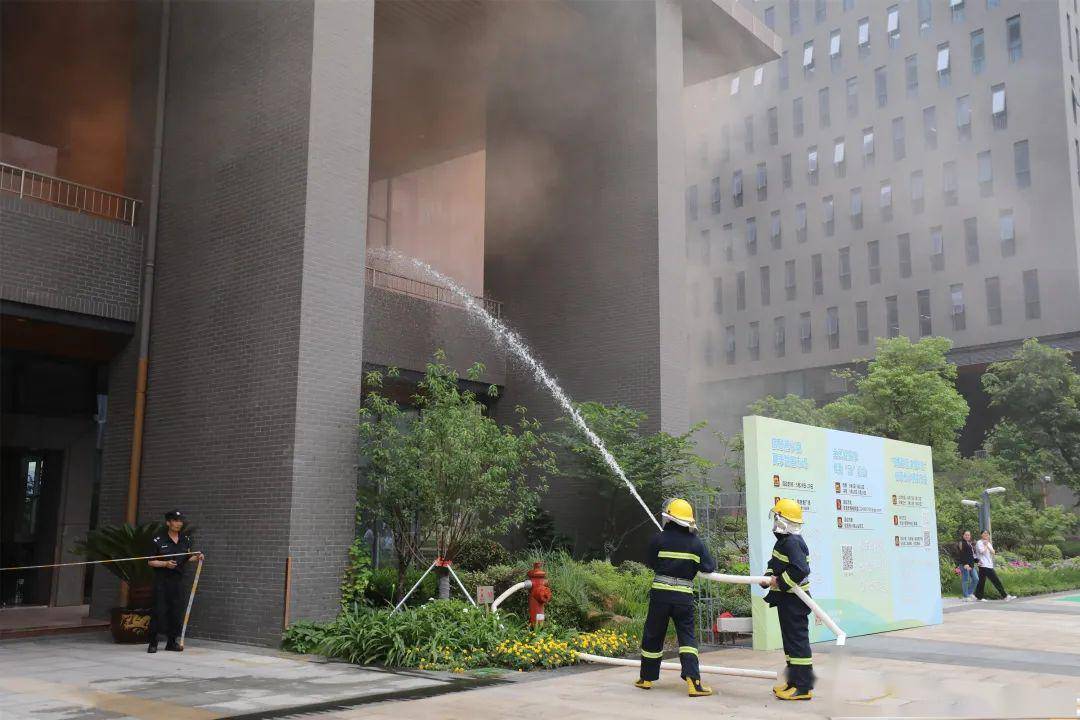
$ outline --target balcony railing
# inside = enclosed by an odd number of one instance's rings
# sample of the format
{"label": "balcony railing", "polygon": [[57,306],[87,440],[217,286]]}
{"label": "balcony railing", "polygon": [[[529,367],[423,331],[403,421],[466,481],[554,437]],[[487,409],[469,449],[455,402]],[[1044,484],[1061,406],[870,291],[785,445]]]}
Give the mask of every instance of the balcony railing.
{"label": "balcony railing", "polygon": [[[368,266],[366,270],[366,279],[370,285],[406,295],[440,303],[461,307],[465,305],[461,298],[452,291],[442,286],[390,273]],[[488,313],[497,318],[501,316],[501,303],[491,299],[476,296],[476,301],[483,306]]]}
{"label": "balcony railing", "polygon": [[9,193],[84,213],[101,217],[131,225],[135,224],[139,200],[83,185],[5,163],[0,163],[0,191]]}

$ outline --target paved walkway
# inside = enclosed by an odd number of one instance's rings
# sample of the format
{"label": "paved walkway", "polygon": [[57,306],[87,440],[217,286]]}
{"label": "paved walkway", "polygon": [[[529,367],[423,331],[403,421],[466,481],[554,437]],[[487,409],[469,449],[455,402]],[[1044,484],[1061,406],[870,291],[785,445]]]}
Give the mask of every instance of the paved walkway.
{"label": "paved walkway", "polygon": [[[509,675],[509,683],[436,673],[393,672],[320,662],[263,649],[193,640],[185,652],[148,655],[139,647],[114,645],[103,634],[0,641],[0,720],[111,720],[119,717],[152,720],[213,720],[226,717],[251,719],[306,715],[327,720],[441,720],[510,717],[575,719],[683,717],[797,719],[868,717],[1030,718],[1039,717],[1076,718],[1080,693],[1080,603],[1068,601],[1066,595],[966,605],[947,603],[944,625],[850,639],[845,650],[824,644],[815,645],[815,666],[819,676],[818,697],[811,703],[782,703],[771,698],[768,681],[727,677],[710,678],[719,695],[691,700],[672,672],[652,691],[644,692],[631,687],[636,669],[596,667]],[[706,664],[773,669],[782,666],[782,653],[728,648],[702,655]]]}

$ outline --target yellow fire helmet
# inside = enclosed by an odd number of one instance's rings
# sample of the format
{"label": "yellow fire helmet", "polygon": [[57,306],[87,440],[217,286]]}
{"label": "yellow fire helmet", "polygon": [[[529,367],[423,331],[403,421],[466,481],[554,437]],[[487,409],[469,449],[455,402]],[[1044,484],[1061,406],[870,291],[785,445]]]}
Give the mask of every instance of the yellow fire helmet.
{"label": "yellow fire helmet", "polygon": [[696,525],[692,506],[685,500],[680,498],[676,498],[668,501],[662,514],[662,517],[665,522],[670,521],[692,530],[696,530]]}
{"label": "yellow fire helmet", "polygon": [[779,498],[769,513],[774,521],[774,531],[789,534],[796,534],[800,532],[803,521],[803,511],[799,503],[789,498]]}

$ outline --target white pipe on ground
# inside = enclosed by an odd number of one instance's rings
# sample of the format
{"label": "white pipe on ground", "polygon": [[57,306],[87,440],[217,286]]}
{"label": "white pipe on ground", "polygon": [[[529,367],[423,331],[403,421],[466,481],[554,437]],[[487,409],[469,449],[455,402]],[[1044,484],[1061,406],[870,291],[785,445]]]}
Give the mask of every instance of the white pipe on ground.
{"label": "white pipe on ground", "polygon": [[532,583],[530,579],[511,586],[498,597],[494,601],[490,610],[494,612],[498,609],[499,605],[515,592],[522,589],[531,589]]}
{"label": "white pipe on ground", "polygon": [[[700,672],[710,674],[717,674],[773,680],[777,679],[777,673],[772,671],[722,667],[718,666],[700,665]],[[640,661],[626,658],[614,658],[579,652],[577,657],[583,661],[609,665],[633,667],[640,667]],[[681,670],[681,664],[673,662],[661,662],[660,667],[667,670]]]}

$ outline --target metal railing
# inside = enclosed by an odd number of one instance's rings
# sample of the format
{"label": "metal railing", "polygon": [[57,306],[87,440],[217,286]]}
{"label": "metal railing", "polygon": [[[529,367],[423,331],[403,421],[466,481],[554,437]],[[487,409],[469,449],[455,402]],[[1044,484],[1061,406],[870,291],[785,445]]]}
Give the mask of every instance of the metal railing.
{"label": "metal railing", "polygon": [[134,226],[139,201],[129,197],[72,182],[5,163],[0,163],[0,191],[15,194],[19,196],[128,224]]}
{"label": "metal railing", "polygon": [[[391,273],[368,266],[366,266],[366,280],[370,285],[406,295],[440,303],[461,307],[466,306],[461,298],[449,289],[439,285]],[[483,297],[475,297],[476,301],[481,304],[488,313],[497,318],[501,316],[501,302]]]}

